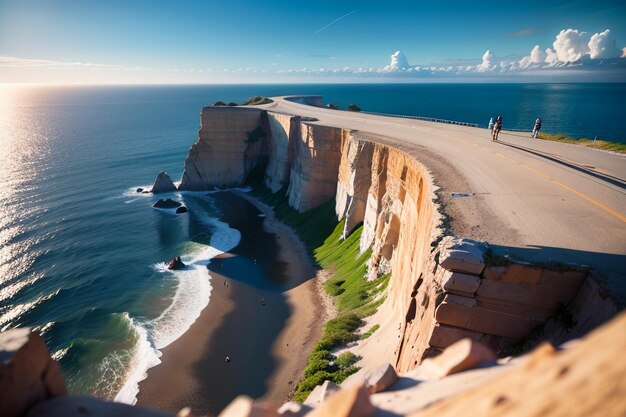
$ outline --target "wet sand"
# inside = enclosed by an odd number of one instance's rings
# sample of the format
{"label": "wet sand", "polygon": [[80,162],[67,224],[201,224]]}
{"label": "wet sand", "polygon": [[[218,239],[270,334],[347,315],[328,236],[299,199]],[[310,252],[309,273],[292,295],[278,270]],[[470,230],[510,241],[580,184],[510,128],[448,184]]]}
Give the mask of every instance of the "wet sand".
{"label": "wet sand", "polygon": [[224,214],[223,220],[242,232],[242,239],[239,245],[227,254],[213,260],[209,266],[212,288],[209,304],[198,319],[182,337],[163,350],[162,363],[148,371],[148,377],[141,384],[137,403],[175,412],[188,405],[198,414],[216,415],[237,395],[246,394],[262,402],[278,405],[287,400],[302,374],[308,355],[321,334],[321,306],[314,277],[316,272],[296,236],[291,230],[277,223],[271,216],[260,217],[261,212],[246,199],[233,193],[221,193],[214,195]]}

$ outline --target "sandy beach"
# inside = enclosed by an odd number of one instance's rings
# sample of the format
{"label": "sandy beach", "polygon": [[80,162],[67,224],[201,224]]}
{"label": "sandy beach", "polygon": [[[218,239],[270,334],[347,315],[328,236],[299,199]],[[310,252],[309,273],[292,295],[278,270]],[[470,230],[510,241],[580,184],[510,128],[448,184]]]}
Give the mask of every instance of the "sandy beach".
{"label": "sandy beach", "polygon": [[213,289],[209,304],[198,319],[182,337],[164,349],[160,365],[149,370],[147,379],[141,383],[137,403],[175,412],[185,406],[190,406],[197,413],[215,415],[237,395],[246,394],[264,403],[279,404],[287,400],[302,374],[309,353],[321,334],[323,307],[315,278],[316,272],[302,244],[292,230],[276,221],[268,207],[233,193],[219,193],[217,197],[217,204],[224,207],[224,220],[242,232],[241,243],[230,252],[213,260],[209,266]]}

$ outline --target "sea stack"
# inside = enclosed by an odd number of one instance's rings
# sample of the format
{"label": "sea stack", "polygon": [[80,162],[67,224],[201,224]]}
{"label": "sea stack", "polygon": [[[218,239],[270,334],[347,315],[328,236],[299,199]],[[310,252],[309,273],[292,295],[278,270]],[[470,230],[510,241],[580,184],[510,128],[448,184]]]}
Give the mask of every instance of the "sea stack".
{"label": "sea stack", "polygon": [[177,188],[172,181],[169,175],[164,171],[163,171],[158,174],[152,187],[151,192],[154,194],[170,192],[177,191]]}

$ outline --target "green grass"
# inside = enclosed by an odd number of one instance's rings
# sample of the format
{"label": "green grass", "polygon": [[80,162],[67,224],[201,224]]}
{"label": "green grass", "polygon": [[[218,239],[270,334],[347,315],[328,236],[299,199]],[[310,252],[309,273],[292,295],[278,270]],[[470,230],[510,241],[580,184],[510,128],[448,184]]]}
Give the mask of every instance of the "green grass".
{"label": "green grass", "polygon": [[550,134],[543,132],[538,132],[538,138],[540,139],[574,144],[582,146],[616,152],[619,153],[626,153],[626,144],[619,143],[602,140],[596,140],[595,143],[593,139],[585,138],[576,139],[560,133],[554,134]]}
{"label": "green grass", "polygon": [[364,340],[368,338],[380,328],[380,325],[378,324],[373,325],[368,331],[360,336],[360,340]]}
{"label": "green grass", "polygon": [[243,105],[259,105],[272,103],[274,101],[266,97],[256,96],[248,99]]}
{"label": "green grass", "polygon": [[[308,359],[304,378],[298,383],[294,396],[295,401],[303,402],[314,387],[329,379],[338,384],[360,368],[354,366],[360,358],[348,351],[336,358],[329,352],[333,349],[359,339],[358,330],[363,324],[363,318],[374,314],[385,299],[381,294],[387,287],[391,275],[383,275],[371,281],[366,280],[367,262],[371,255],[371,250],[359,255],[359,243],[362,231],[362,226],[357,229],[345,240],[341,240],[344,227],[344,221],[337,223],[334,210],[334,200],[305,213],[299,213],[290,207],[285,199],[286,189],[273,193],[262,185],[257,184],[251,193],[273,208],[277,218],[294,229],[305,244],[310,254],[320,267],[332,271],[332,276],[324,285],[325,290],[334,297],[338,315],[324,325],[322,336]],[[373,333],[378,327],[374,326],[369,332]]]}

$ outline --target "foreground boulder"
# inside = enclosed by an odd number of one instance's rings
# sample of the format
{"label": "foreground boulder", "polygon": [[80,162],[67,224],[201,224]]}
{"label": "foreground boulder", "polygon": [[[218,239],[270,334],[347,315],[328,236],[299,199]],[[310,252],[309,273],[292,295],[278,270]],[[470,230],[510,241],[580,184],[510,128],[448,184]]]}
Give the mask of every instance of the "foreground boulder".
{"label": "foreground boulder", "polygon": [[170,192],[177,191],[177,187],[174,184],[168,174],[164,170],[157,175],[151,191],[153,194],[164,193]]}
{"label": "foreground boulder", "polygon": [[52,398],[66,395],[67,393],[58,363],[50,358],[48,350],[42,338],[26,328],[9,330],[0,335],[0,415],[4,417],[22,416],[33,405]]}

